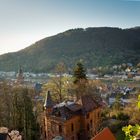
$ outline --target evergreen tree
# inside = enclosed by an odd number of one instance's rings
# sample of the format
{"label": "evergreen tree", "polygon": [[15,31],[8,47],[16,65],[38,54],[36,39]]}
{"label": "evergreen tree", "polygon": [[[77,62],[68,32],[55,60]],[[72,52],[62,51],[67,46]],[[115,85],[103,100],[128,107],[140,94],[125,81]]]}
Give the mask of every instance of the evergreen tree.
{"label": "evergreen tree", "polygon": [[74,78],[74,82],[75,84],[79,82],[81,81],[79,80],[87,80],[86,73],[86,72],[82,63],[80,62],[79,61],[76,65],[75,69],[74,67],[74,72],[73,76]]}
{"label": "evergreen tree", "polygon": [[79,61],[76,65],[76,67],[74,69],[74,74],[73,75],[74,79],[73,83],[74,81],[75,94],[78,101],[82,95],[83,96],[85,93],[86,89],[86,85],[87,79],[85,70],[83,64],[80,62]]}

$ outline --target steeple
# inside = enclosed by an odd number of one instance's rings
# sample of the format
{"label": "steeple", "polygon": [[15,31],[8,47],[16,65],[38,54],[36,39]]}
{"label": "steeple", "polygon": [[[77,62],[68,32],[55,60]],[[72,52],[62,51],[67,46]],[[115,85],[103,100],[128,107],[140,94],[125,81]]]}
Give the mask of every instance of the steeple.
{"label": "steeple", "polygon": [[20,66],[19,70],[19,74],[23,74],[22,67]]}
{"label": "steeple", "polygon": [[18,84],[22,84],[24,81],[23,71],[21,66],[20,66],[17,76],[17,82]]}
{"label": "steeple", "polygon": [[45,101],[44,106],[47,110],[47,108],[52,108],[54,104],[54,102],[52,100],[51,95],[49,90],[46,94],[46,98]]}

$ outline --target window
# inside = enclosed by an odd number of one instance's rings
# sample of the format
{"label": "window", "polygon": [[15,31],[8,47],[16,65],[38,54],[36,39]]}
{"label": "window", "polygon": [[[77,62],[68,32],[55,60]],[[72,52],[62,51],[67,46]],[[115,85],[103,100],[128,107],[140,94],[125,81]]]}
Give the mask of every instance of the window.
{"label": "window", "polygon": [[43,131],[43,128],[41,126],[40,130],[42,134]]}
{"label": "window", "polygon": [[78,133],[77,136],[77,140],[80,140],[80,133]]}
{"label": "window", "polygon": [[54,132],[56,131],[56,124],[53,122],[51,122],[51,131]]}
{"label": "window", "polygon": [[88,122],[87,127],[88,132],[90,130],[90,126]]}
{"label": "window", "polygon": [[43,119],[44,124],[44,128],[46,124],[45,123],[45,119]]}
{"label": "window", "polygon": [[57,113],[56,111],[56,116],[59,117],[61,116],[61,114],[59,110]]}
{"label": "window", "polygon": [[62,127],[63,126],[59,125],[59,133],[62,133]]}
{"label": "window", "polygon": [[90,128],[92,128],[92,125],[93,121],[91,119],[90,121]]}
{"label": "window", "polygon": [[44,131],[44,136],[46,139],[46,131]]}
{"label": "window", "polygon": [[72,122],[71,126],[71,130],[73,133],[74,129],[74,126]]}
{"label": "window", "polygon": [[89,117],[89,112],[86,116],[87,120]]}
{"label": "window", "polygon": [[100,112],[98,112],[98,118],[100,118]]}

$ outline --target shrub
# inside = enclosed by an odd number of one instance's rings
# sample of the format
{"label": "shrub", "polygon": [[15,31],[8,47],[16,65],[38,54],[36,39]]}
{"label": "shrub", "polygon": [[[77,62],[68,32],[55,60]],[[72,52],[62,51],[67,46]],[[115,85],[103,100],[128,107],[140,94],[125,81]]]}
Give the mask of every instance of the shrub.
{"label": "shrub", "polygon": [[117,118],[118,120],[127,121],[131,118],[128,116],[128,115],[121,112],[119,114],[118,112]]}

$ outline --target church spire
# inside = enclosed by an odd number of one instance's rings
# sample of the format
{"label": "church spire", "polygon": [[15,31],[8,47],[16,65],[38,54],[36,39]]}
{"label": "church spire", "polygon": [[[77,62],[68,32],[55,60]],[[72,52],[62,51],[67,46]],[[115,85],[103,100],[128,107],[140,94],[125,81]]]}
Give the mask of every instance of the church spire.
{"label": "church spire", "polygon": [[21,65],[19,69],[19,74],[21,74],[22,76],[23,72]]}
{"label": "church spire", "polygon": [[17,82],[18,84],[22,84],[24,81],[23,71],[21,66],[20,66],[17,76]]}

